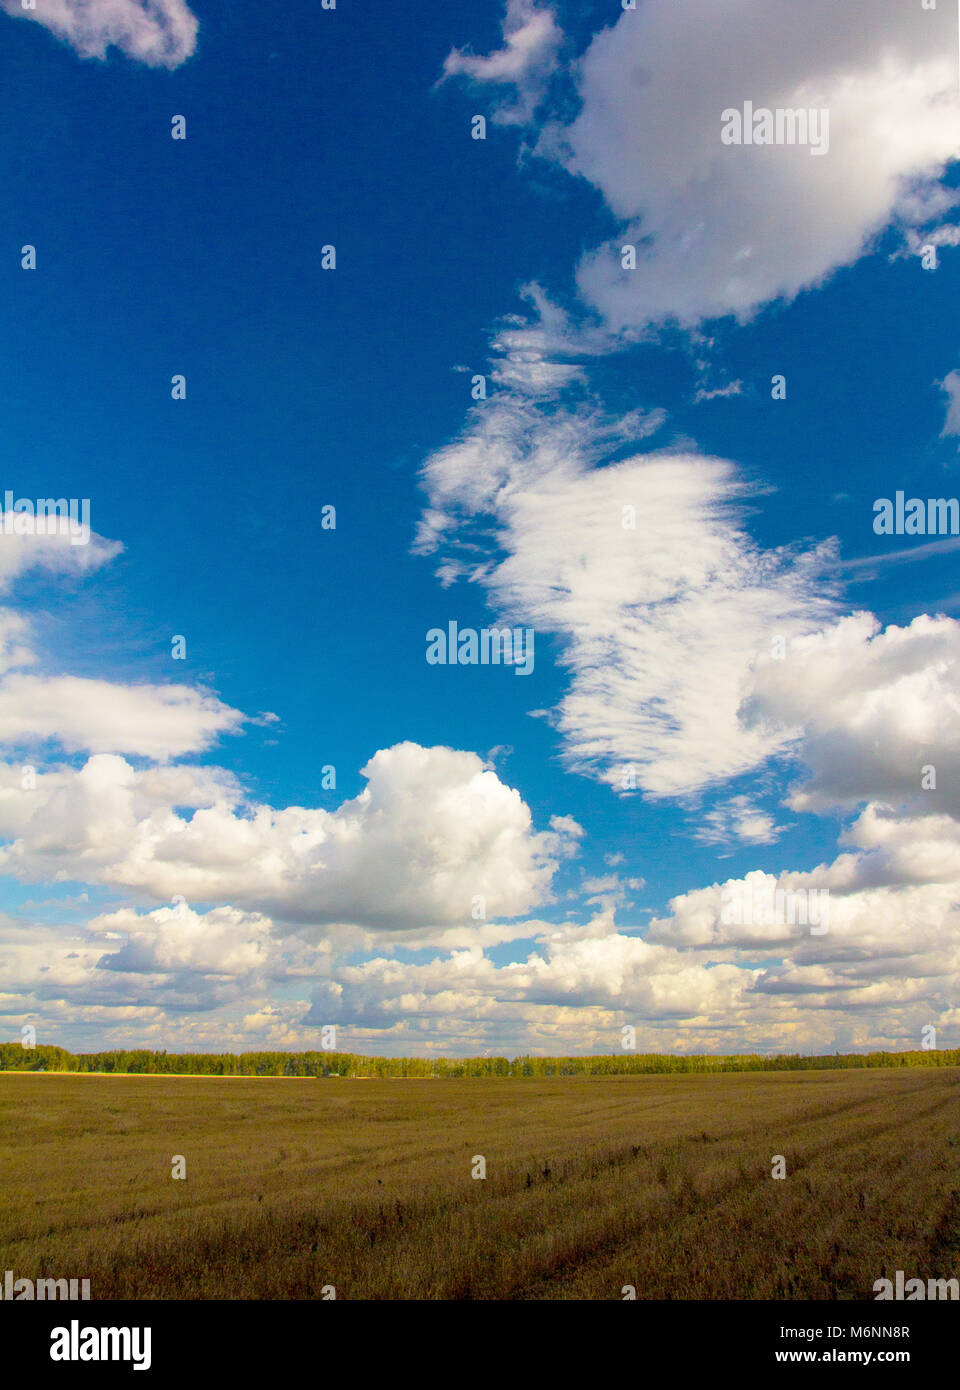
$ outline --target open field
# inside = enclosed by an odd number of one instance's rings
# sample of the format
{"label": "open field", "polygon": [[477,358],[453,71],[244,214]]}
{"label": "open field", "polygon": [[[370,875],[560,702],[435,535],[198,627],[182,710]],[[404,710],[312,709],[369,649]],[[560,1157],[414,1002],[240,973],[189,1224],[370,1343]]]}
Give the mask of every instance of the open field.
{"label": "open field", "polygon": [[[920,1278],[960,1277],[960,1067],[933,1069],[499,1080],[279,1080],[0,1073],[0,1267],[19,1277],[89,1277],[93,1298],[318,1298],[329,1284],[338,1298],[619,1299],[623,1285],[635,1285],[638,1298],[873,1298],[873,1282],[900,1269]],[[173,1156],[186,1159],[186,1180],[171,1179]],[[771,1178],[773,1156],[786,1159],[786,1178]],[[486,1179],[470,1177],[476,1155],[486,1158]]]}

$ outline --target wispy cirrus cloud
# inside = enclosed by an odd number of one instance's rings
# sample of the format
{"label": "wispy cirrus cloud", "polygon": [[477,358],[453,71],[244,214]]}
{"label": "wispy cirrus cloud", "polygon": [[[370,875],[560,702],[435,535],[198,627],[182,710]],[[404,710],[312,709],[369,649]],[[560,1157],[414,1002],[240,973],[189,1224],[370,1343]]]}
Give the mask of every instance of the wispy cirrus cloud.
{"label": "wispy cirrus cloud", "polygon": [[421,476],[430,501],[416,545],[423,554],[440,550],[444,576],[480,583],[504,618],[560,637],[559,661],[570,673],[570,686],[551,715],[570,767],[621,788],[662,796],[688,794],[757,766],[789,742],[782,729],[745,725],[738,712],[750,689],[750,671],[772,644],[829,623],[836,611],[824,573],[833,548],[760,550],[743,527],[743,512],[752,490],[731,462],[686,452],[659,451],[615,457],[663,424],[660,413],[608,416],[588,403],[572,406],[505,391],[473,410],[461,438],[429,458]]}
{"label": "wispy cirrus cloud", "polygon": [[941,433],[941,437],[960,437],[960,372],[952,369],[944,378],[940,385],[947,398],[947,408],[945,420]]}
{"label": "wispy cirrus cloud", "polygon": [[701,843],[722,846],[729,846],[737,843],[757,845],[773,843],[783,832],[784,827],[777,825],[773,817],[759,806],[750,795],[740,795],[720,802],[702,816],[700,825],[693,836]]}
{"label": "wispy cirrus cloud", "polygon": [[504,46],[487,56],[476,55],[467,50],[453,49],[444,62],[443,79],[458,76],[480,83],[494,84],[501,89],[510,85],[516,93],[516,101],[503,100],[494,109],[494,119],[501,124],[523,124],[531,119],[544,90],[544,86],[564,37],[549,7],[537,5],[536,0],[508,0],[503,25]]}

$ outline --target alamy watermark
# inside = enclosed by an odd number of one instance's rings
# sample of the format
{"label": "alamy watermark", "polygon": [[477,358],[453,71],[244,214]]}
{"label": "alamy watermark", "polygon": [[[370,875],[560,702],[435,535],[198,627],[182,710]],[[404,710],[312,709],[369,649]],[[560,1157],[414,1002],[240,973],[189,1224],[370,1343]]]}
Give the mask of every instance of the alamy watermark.
{"label": "alamy watermark", "polygon": [[64,498],[15,499],[12,490],[5,490],[3,504],[2,535],[56,535],[69,536],[71,545],[87,545],[90,540],[90,499]]}
{"label": "alamy watermark", "polygon": [[513,665],[515,675],[530,675],[535,668],[534,630],[530,628],[458,628],[457,620],[451,620],[445,628],[432,628],[426,632],[426,662],[432,665]]}
{"label": "alamy watermark", "polygon": [[960,501],[956,498],[907,498],[904,492],[898,490],[893,498],[877,498],[873,505],[874,516],[873,529],[877,535],[960,535]]}
{"label": "alamy watermark", "polygon": [[829,889],[809,889],[787,890],[766,885],[757,887],[749,882],[732,882],[723,886],[721,920],[726,925],[749,926],[797,925],[810,927],[810,935],[821,935],[827,933],[829,922]]}
{"label": "alamy watermark", "polygon": [[789,145],[808,146],[811,156],[827,155],[829,148],[829,110],[825,108],[776,108],[754,107],[753,101],[745,101],[742,109],[728,108],[721,113],[721,142],[726,145]]}
{"label": "alamy watermark", "polygon": [[35,1281],[28,1278],[15,1278],[13,1271],[5,1270],[1,1298],[5,1301],[21,1301],[90,1300],[90,1279],[41,1278]]}
{"label": "alamy watermark", "polygon": [[919,1278],[906,1279],[903,1271],[897,1270],[894,1282],[887,1278],[878,1279],[873,1285],[876,1301],[883,1301],[960,1300],[960,1285],[957,1278],[943,1279],[930,1278],[925,1281]]}
{"label": "alamy watermark", "polygon": [[50,1360],[65,1362],[130,1362],[134,1371],[149,1370],[152,1363],[152,1327],[112,1326],[108,1327],[80,1326],[79,1320],[73,1319],[68,1326],[54,1327],[50,1334]]}

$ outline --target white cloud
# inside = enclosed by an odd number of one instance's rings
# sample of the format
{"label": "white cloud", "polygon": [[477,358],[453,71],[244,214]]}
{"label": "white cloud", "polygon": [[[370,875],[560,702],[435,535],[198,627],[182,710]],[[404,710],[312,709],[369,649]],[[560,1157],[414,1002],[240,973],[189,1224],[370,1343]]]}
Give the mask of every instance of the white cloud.
{"label": "white cloud", "polygon": [[865,852],[843,857],[836,866],[839,886],[847,890],[864,889],[880,886],[934,884],[946,886],[960,903],[960,821],[954,816],[932,812],[923,815],[918,807],[912,816],[900,815],[889,807],[870,803],[841,837],[839,843]]}
{"label": "white cloud", "polygon": [[0,607],[0,672],[31,664],[36,660],[35,654],[27,642],[29,631],[29,625],[25,618],[9,609]]}
{"label": "white cloud", "polygon": [[940,384],[948,400],[947,412],[943,428],[941,432],[941,437],[960,436],[960,372],[954,370],[949,372]]}
{"label": "white cloud", "polygon": [[581,831],[567,818],[554,818],[548,831],[534,832],[529,807],[476,754],[404,743],[377,753],[363,769],[367,788],[332,812],[293,806],[279,811],[263,804],[237,809],[227,785],[212,777],[201,791],[222,793],[212,805],[199,807],[188,819],[175,811],[188,789],[171,780],[165,805],[153,774],[138,773],[120,756],[97,755],[75,774],[60,773],[50,792],[41,778],[35,792],[19,794],[34,809],[25,822],[15,788],[0,800],[0,810],[19,819],[17,839],[0,853],[2,868],[30,880],[58,877],[139,889],[167,902],[180,894],[189,902],[231,902],[244,909],[291,922],[352,926],[419,937],[484,920],[515,917],[550,898],[550,885],[560,858],[571,852]]}
{"label": "white cloud", "polygon": [[455,48],[445,59],[442,77],[462,76],[479,83],[512,84],[517,90],[517,101],[513,106],[503,102],[495,108],[494,119],[507,125],[529,121],[543,90],[544,81],[552,66],[563,37],[549,9],[539,7],[534,0],[507,0],[506,15],[503,23],[504,47],[487,56],[479,56]]}
{"label": "white cloud", "polygon": [[[876,0],[868,14],[824,0],[809,0],[800,8],[786,0],[750,0],[732,7],[708,0],[676,0],[669,4],[644,4],[595,38],[576,74],[583,107],[573,124],[551,136],[567,167],[596,184],[625,227],[616,244],[586,256],[577,274],[581,293],[618,329],[674,318],[687,325],[731,313],[745,320],[769,300],[792,297],[865,254],[878,231],[902,218],[944,211],[944,199],[917,201],[916,187],[926,188],[960,152],[955,42],[947,9],[918,16],[897,0]],[[802,146],[725,146],[720,143],[721,113],[749,101],[766,108],[826,108],[830,115],[830,151],[818,159]],[[617,250],[626,241],[641,245],[636,271],[622,271]]]}
{"label": "white cloud", "polygon": [[[943,1029],[940,1046],[951,1045],[960,975],[956,883],[832,892],[828,933],[817,937],[801,926],[737,927],[721,922],[722,884],[674,898],[669,916],[653,922],[648,939],[618,929],[609,903],[586,924],[524,922],[537,947],[515,963],[495,964],[478,941],[448,944],[445,953],[415,964],[384,955],[348,965],[322,944],[278,934],[263,916],[234,909],[105,913],[80,932],[1,920],[0,1018],[42,1020],[47,1028],[90,1026],[99,1045],[177,1046],[316,1046],[316,1028],[336,1022],[341,1046],[360,1051],[434,1053],[497,1051],[608,1052],[619,1050],[623,1023],[636,1026],[639,1051],[827,1051],[833,1047],[916,1046],[925,1024]],[[778,886],[798,890],[845,874],[843,859],[808,874],[747,875],[755,889]],[[277,1000],[270,992],[279,981],[311,980],[312,1005]],[[210,1019],[184,1017],[184,1011],[206,1013]]]}
{"label": "white cloud", "polygon": [[[567,764],[621,787],[662,795],[687,793],[754,767],[788,744],[782,729],[745,725],[738,716],[754,665],[779,637],[788,639],[830,620],[833,610],[822,572],[833,551],[761,551],[742,527],[741,515],[749,490],[730,462],[686,453],[658,452],[603,464],[605,456],[661,423],[640,413],[617,421],[588,409],[556,408],[505,390],[473,411],[461,439],[432,456],[422,472],[430,506],[417,543],[423,553],[444,544],[444,562],[487,589],[498,614],[562,638],[560,661],[571,673],[570,687],[552,717],[563,739]],[[491,516],[497,525],[494,547],[483,530]],[[479,543],[471,529],[479,521]]]}
{"label": "white cloud", "polygon": [[737,842],[745,844],[766,844],[774,842],[783,831],[784,827],[776,825],[772,816],[758,807],[752,797],[745,795],[738,795],[704,813],[694,837],[702,843],[727,846]]}
{"label": "white cloud", "polygon": [[[160,761],[208,749],[222,734],[238,730],[244,716],[208,692],[183,685],[124,684],[100,679],[23,672],[22,668],[38,664],[29,620],[6,606],[0,610],[0,746],[31,747],[49,740],[67,752],[114,752],[134,754]],[[82,576],[104,565],[122,550],[122,544],[106,540],[91,532],[86,544],[73,545],[69,531],[33,534],[5,534],[0,512],[0,590],[9,588],[28,571],[41,570],[58,577]]]}
{"label": "white cloud", "polygon": [[[0,591],[8,590],[17,578],[30,570],[41,569],[58,576],[81,576],[101,567],[124,549],[121,543],[107,540],[91,531],[87,543],[75,545],[68,529],[52,529],[47,533],[38,530],[36,534],[4,533],[4,513],[0,510]],[[15,525],[20,515],[15,514]]]}
{"label": "white cloud", "polygon": [[[24,778],[24,765],[0,763],[0,837],[12,840],[29,832],[39,854],[47,844],[53,856],[64,842],[75,849],[82,840],[82,818],[89,812],[93,821],[93,838],[107,839],[111,823],[115,830],[123,821],[147,819],[172,807],[187,808],[209,807],[221,802],[236,804],[242,797],[234,775],[220,768],[171,765],[135,770],[121,758],[101,756],[90,760],[86,770],[44,765],[33,768],[33,778]],[[43,873],[54,871],[61,866],[53,859]],[[102,830],[96,827],[101,818],[106,822]]]}
{"label": "white cloud", "polygon": [[508,1017],[530,1021],[538,1014],[560,1011],[569,1016],[564,1027],[576,1028],[582,1009],[597,1009],[615,1013],[607,1020],[609,1052],[616,1034],[616,1014],[626,1009],[644,1018],[693,1018],[730,1009],[750,986],[752,972],[725,965],[710,969],[679,952],[617,933],[607,920],[603,929],[589,935],[557,929],[542,939],[542,946],[523,962],[498,966],[477,950],[464,950],[420,965],[375,958],[358,965],[337,967],[330,982],[318,989],[309,1018],[315,1025],[349,1019],[361,1026],[384,1028],[409,1015],[484,1020],[501,1023]]}
{"label": "white cloud", "polygon": [[[579,406],[505,388],[471,412],[461,437],[429,458],[421,474],[429,501],[415,546],[422,554],[440,550],[442,580],[480,583],[501,619],[560,637],[558,660],[570,673],[569,687],[549,717],[563,740],[566,764],[622,790],[638,789],[655,796],[685,795],[757,768],[775,755],[796,756],[809,773],[787,803],[796,811],[852,810],[871,800],[901,804],[921,796],[928,811],[945,806],[960,814],[960,625],[946,617],[919,616],[907,628],[882,628],[869,612],[840,616],[839,591],[827,578],[843,572],[833,541],[811,549],[762,550],[742,525],[750,488],[730,462],[672,449],[621,457],[627,445],[662,424],[656,412],[617,419],[599,412],[581,391]],[[779,832],[771,817],[738,800],[707,813],[699,839],[769,843]]]}
{"label": "white cloud", "polygon": [[200,915],[183,904],[139,915],[130,908],[104,914],[88,923],[91,933],[106,935],[122,933],[126,939],[123,947],[100,958],[99,967],[121,972],[142,973],[175,973],[182,972],[231,977],[240,977],[265,970],[279,954],[276,943],[271,937],[272,922],[261,915],[245,913],[233,907],[220,907]]}
{"label": "white cloud", "polygon": [[[297,937],[281,939],[268,918],[223,905],[201,915],[182,904],[139,913],[129,908],[103,913],[85,925],[41,923],[0,914],[0,1015],[36,1011],[61,1025],[77,1026],[87,1010],[102,1010],[96,1046],[103,1046],[102,1027],[131,1010],[150,1010],[137,1016],[138,1045],[149,1045],[143,1034],[156,1024],[164,1028],[157,1046],[169,1047],[171,1034],[179,1032],[184,1012],[219,1012],[222,1021],[213,1027],[206,1043],[223,1048],[231,1010],[248,1012],[255,998],[267,999],[280,985],[293,985],[307,977],[313,985],[329,971],[330,942],[308,943]],[[302,1036],[299,1046],[315,1046],[316,1039]]]}
{"label": "white cloud", "polygon": [[17,746],[51,740],[67,751],[122,752],[162,760],[208,749],[223,733],[236,731],[244,717],[211,694],[184,685],[126,685],[94,679],[65,676],[50,678],[11,672],[0,681],[0,743]]}
{"label": "white cloud", "polygon": [[[316,1027],[331,1022],[370,1032],[375,1040],[428,1020],[432,1036],[449,1027],[459,1032],[473,1023],[489,1038],[535,1039],[542,1050],[609,1051],[619,1047],[619,1029],[625,1021],[637,1026],[641,1049],[722,1050],[824,1050],[841,1034],[849,1047],[888,1038],[890,1045],[919,1044],[921,1027],[931,1022],[948,1028],[960,975],[959,918],[949,892],[941,887],[867,891],[831,900],[828,934],[814,936],[804,926],[725,926],[721,920],[721,884],[674,899],[671,917],[654,922],[648,939],[619,931],[606,910],[583,928],[569,924],[541,930],[537,949],[520,962],[498,966],[475,947],[416,965],[379,957],[357,965],[333,966],[329,980],[317,988],[307,1021]],[[814,881],[817,875],[753,875],[747,877],[755,889],[779,885],[797,889]]]}
{"label": "white cloud", "polygon": [[855,807],[870,799],[896,804],[915,802],[927,811],[945,809],[960,817],[960,624],[951,618],[922,615],[905,627],[889,626],[885,631],[872,615],[858,612],[825,629],[787,642],[784,660],[761,659],[754,673],[752,689],[741,711],[745,723],[755,730],[792,728],[803,739],[798,752],[809,773],[805,781],[793,792],[788,803],[793,810],[816,811]]}
{"label": "white cloud", "polygon": [[711,388],[701,387],[697,389],[694,399],[695,403],[701,403],[707,401],[734,397],[742,394],[743,384],[739,379],[721,387]]}
{"label": "white cloud", "polygon": [[[927,223],[921,240],[950,244],[950,235],[934,225],[950,211],[957,197],[936,183],[947,162],[960,155],[955,24],[949,5],[923,14],[897,0],[875,0],[867,13],[827,0],[744,0],[733,6],[718,0],[646,0],[596,36],[570,71],[580,108],[572,123],[555,120],[540,132],[537,152],[595,184],[622,225],[615,241],[584,256],[577,275],[581,294],[617,332],[674,319],[686,326],[731,313],[743,321],[772,299],[791,298],[866,254],[878,232],[896,223],[908,238]],[[829,152],[813,158],[807,145],[723,145],[720,115],[748,101],[756,108],[825,109],[829,112]],[[629,242],[639,247],[636,270],[621,269],[620,247]],[[521,63],[519,112],[530,115]],[[510,63],[503,61],[499,81],[510,75]]]}
{"label": "white cloud", "polygon": [[105,59],[109,46],[115,46],[127,56],[153,67],[175,68],[187,60],[195,50],[198,22],[184,0],[36,0],[35,8],[25,10],[20,0],[0,0],[3,9],[10,17],[31,19],[49,29],[59,38],[71,44],[81,56]]}
{"label": "white cloud", "polygon": [[[909,15],[896,0],[880,0],[867,21],[826,0],[799,8],[782,0],[747,0],[733,8],[707,0],[647,1],[598,34],[570,70],[581,104],[576,118],[541,129],[538,152],[596,184],[623,226],[614,245],[633,238],[641,249],[637,271],[624,271],[611,246],[587,256],[578,273],[583,298],[603,312],[605,327],[577,328],[534,286],[534,323],[514,318],[495,335],[497,396],[472,412],[461,439],[431,457],[422,473],[429,499],[415,548],[441,552],[438,574],[445,586],[463,578],[485,587],[498,614],[560,637],[559,660],[571,671],[569,689],[551,715],[570,767],[656,796],[693,793],[786,753],[802,757],[811,775],[789,802],[794,809],[817,810],[918,796],[923,767],[937,763],[941,791],[932,808],[952,804],[954,737],[936,732],[937,711],[957,706],[956,628],[945,620],[918,620],[904,639],[862,614],[838,622],[835,546],[764,552],[747,536],[742,517],[748,489],[731,464],[677,449],[623,459],[624,446],[663,424],[662,413],[614,421],[586,404],[580,356],[606,352],[651,324],[674,318],[693,330],[704,319],[730,313],[746,320],[763,304],[813,285],[868,250],[876,234],[895,223],[907,247],[956,244],[957,228],[941,225],[959,196],[937,182],[947,162],[960,154],[954,23],[944,11]],[[749,100],[757,107],[828,108],[830,147],[816,159],[805,146],[724,146],[720,113]],[[771,816],[736,802],[706,813],[707,840],[768,843],[778,831]],[[505,62],[487,76],[525,81],[525,65]],[[698,400],[739,388],[701,381]],[[792,656],[783,664],[770,660],[772,646],[786,643]],[[622,529],[621,512],[635,507],[636,531]],[[955,381],[945,380],[952,424]],[[559,45],[549,59],[561,73]]]}
{"label": "white cloud", "polygon": [[[678,896],[670,904],[670,915],[650,922],[649,941],[692,954],[693,959],[770,961],[750,987],[760,995],[789,996],[802,1010],[874,1012],[874,1028],[884,1031],[876,1013],[910,1013],[915,1003],[925,1010],[927,1023],[951,1006],[960,982],[960,881],[868,886],[856,882],[858,866],[845,857],[808,873],[765,874],[759,871]],[[829,887],[829,899],[815,910],[821,931],[811,931],[813,910],[804,924],[798,900],[810,891],[820,894]],[[794,899],[793,922],[788,910],[764,914],[761,904],[772,905],[777,890]],[[752,902],[752,913],[730,921],[729,904],[740,900]]]}
{"label": "white cloud", "polygon": [[[534,285],[535,323],[513,317],[497,329],[491,399],[473,411],[463,437],[428,462],[420,551],[442,550],[439,575],[479,583],[502,614],[555,637],[570,683],[553,715],[568,765],[620,787],[629,771],[650,796],[687,795],[789,754],[806,767],[788,802],[795,811],[856,810],[836,861],[810,870],[746,876],[756,887],[830,890],[829,931],[817,937],[799,925],[726,923],[721,883],[679,895],[644,937],[616,926],[614,912],[643,881],[612,874],[582,878],[579,899],[598,909],[589,921],[551,925],[526,915],[551,900],[559,863],[583,833],[563,816],[539,832],[521,796],[473,753],[401,743],[378,752],[365,767],[366,789],[335,810],[250,804],[221,768],[134,767],[118,753],[163,760],[202,750],[242,718],[205,691],[24,674],[33,657],[23,620],[0,611],[0,739],[94,752],[83,768],[43,767],[31,791],[14,763],[0,770],[0,868],[26,881],[83,881],[186,906],[104,911],[83,930],[1,922],[0,1015],[33,1005],[54,1023],[114,1021],[140,1038],[311,1044],[310,1027],[335,1019],[376,1044],[434,1034],[432,1047],[537,1046],[542,1050],[614,1050],[621,1021],[638,1023],[640,1047],[720,1050],[900,1044],[928,1020],[955,1024],[960,969],[959,626],[930,617],[884,632],[870,615],[840,616],[829,586],[830,548],[762,550],[746,532],[751,488],[731,463],[677,447],[640,451],[665,422],[660,410],[611,419],[589,403],[584,363],[660,320],[749,315],[853,262],[883,227],[899,221],[905,247],[957,244],[956,228],[928,226],[952,213],[955,197],[934,182],[960,145],[952,21],[943,11],[909,15],[895,0],[878,0],[868,23],[830,2],[648,0],[596,38],[573,74],[582,103],[578,117],[543,133],[539,151],[594,183],[641,252],[637,272],[622,272],[610,246],[585,257],[580,290],[607,322],[578,328]],[[8,12],[44,22],[87,56],[104,57],[111,43],[147,64],[175,66],[193,51],[197,23],[183,4],[50,0],[32,16],[1,0]],[[443,72],[519,93],[494,119],[526,123],[544,100],[564,41],[551,12],[530,0],[509,0],[503,49],[484,58],[455,50]],[[748,98],[757,104],[830,106],[830,152],[721,146],[720,111]],[[702,840],[767,845],[781,829],[750,793],[716,804],[703,816]],[[0,586],[35,563],[61,572],[96,567],[116,546],[38,548],[32,537],[0,550]],[[309,979],[314,1005],[277,1004],[270,987],[286,979]],[[522,961],[497,965],[484,951],[521,938],[537,942]],[[698,400],[736,393],[741,384],[699,379]],[[425,964],[394,959],[397,946],[441,950]],[[378,958],[344,966],[337,952],[377,948]],[[213,1025],[181,1021],[189,1009],[219,1012]],[[922,766],[935,764],[938,791],[920,791]],[[953,431],[960,381],[945,378]],[[785,660],[770,659],[773,640],[786,640]]]}

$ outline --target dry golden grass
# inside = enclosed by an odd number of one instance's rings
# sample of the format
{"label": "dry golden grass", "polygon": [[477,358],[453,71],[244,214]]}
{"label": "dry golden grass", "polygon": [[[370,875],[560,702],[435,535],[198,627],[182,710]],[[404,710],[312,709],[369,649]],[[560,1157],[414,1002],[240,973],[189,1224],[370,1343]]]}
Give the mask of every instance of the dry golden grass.
{"label": "dry golden grass", "polygon": [[[576,1078],[544,1080],[383,1081],[0,1075],[0,1267],[19,1277],[90,1277],[93,1298],[318,1298],[323,1285],[334,1285],[337,1298],[495,1299],[620,1298],[622,1285],[635,1285],[638,1298],[872,1298],[873,1281],[898,1269],[922,1278],[960,1275],[960,1068]],[[187,1180],[171,1179],[172,1156],[186,1157]],[[786,1158],[787,1179],[771,1178],[773,1155]],[[473,1155],[486,1158],[487,1178],[471,1178]]]}

